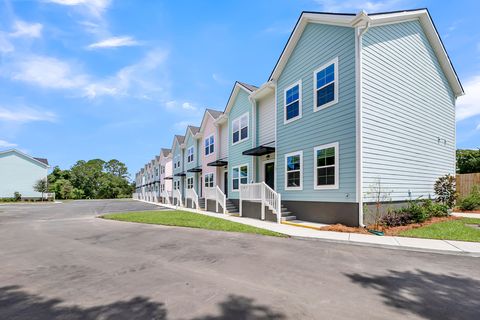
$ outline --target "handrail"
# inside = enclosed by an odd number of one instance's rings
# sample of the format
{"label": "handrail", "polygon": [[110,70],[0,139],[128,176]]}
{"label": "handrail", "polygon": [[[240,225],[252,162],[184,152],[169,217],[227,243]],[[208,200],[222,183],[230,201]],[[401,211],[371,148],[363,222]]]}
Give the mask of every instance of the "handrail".
{"label": "handrail", "polygon": [[262,206],[261,211],[262,209],[261,216],[262,220],[265,220],[265,206],[267,206],[273,213],[277,215],[277,222],[280,223],[281,221],[281,195],[274,190],[264,182],[259,183],[243,184],[240,185],[240,215],[242,215],[242,201],[245,200],[261,201]]}
{"label": "handrail", "polygon": [[226,214],[226,196],[217,184],[215,191],[216,197],[216,212],[218,212],[218,205],[220,201],[223,210],[223,214]]}
{"label": "handrail", "polygon": [[198,209],[199,209],[199,199],[198,195],[195,190],[196,189],[191,188],[190,189],[186,189],[186,194],[185,192],[186,198],[187,199],[191,199],[195,205],[195,208]]}
{"label": "handrail", "polygon": [[183,207],[182,197],[180,191],[177,189],[176,188],[173,192],[173,195],[174,199],[177,199],[176,205],[178,206],[178,205]]}

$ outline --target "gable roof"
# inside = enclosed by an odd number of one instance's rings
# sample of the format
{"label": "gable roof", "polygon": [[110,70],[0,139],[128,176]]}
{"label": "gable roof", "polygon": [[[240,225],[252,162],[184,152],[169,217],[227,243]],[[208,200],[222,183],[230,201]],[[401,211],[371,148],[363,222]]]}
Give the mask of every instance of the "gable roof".
{"label": "gable roof", "polygon": [[419,9],[368,14],[362,11],[357,14],[332,13],[303,11],[298,19],[292,32],[289,37],[285,46],[269,78],[269,81],[278,79],[301,36],[305,28],[308,23],[316,23],[350,27],[364,26],[368,25],[372,27],[386,24],[397,23],[413,20],[419,20],[428,40],[433,49],[441,67],[455,95],[458,96],[465,94],[463,88],[445,48],[427,8]]}
{"label": "gable roof", "polygon": [[172,150],[173,152],[173,148],[175,144],[175,141],[177,141],[180,146],[184,143],[185,137],[186,136],[180,135],[174,135],[174,138],[172,144]]}
{"label": "gable roof", "polygon": [[20,156],[25,157],[42,166],[46,168],[48,168],[50,167],[47,159],[45,158],[39,158],[33,157],[16,149],[8,149],[10,150],[0,151],[0,155],[10,153],[15,153]]}
{"label": "gable roof", "polygon": [[160,153],[160,155],[163,155],[165,157],[169,157],[167,156],[171,153],[171,149],[163,148],[161,148]]}
{"label": "gable roof", "polygon": [[202,119],[200,127],[200,132],[204,133],[203,132],[205,128],[204,128],[206,121],[207,115],[211,117],[213,120],[214,121],[221,117],[223,114],[223,112],[221,111],[210,109],[207,108],[205,111],[203,116]]}
{"label": "gable roof", "polygon": [[224,112],[224,114],[228,114],[232,108],[233,102],[235,99],[238,93],[241,89],[250,94],[259,88],[255,86],[247,84],[242,82],[236,81],[233,87],[226,106]]}
{"label": "gable roof", "polygon": [[190,131],[190,133],[193,137],[194,136],[200,131],[200,128],[195,126],[189,125],[188,125],[186,129],[185,136],[184,136],[186,141],[186,138]]}

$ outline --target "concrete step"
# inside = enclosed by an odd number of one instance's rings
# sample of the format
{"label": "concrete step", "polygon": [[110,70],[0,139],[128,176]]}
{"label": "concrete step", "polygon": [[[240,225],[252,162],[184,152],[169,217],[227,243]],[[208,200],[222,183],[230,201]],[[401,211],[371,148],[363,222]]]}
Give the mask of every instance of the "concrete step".
{"label": "concrete step", "polygon": [[290,215],[288,216],[282,216],[281,221],[287,221],[296,220],[296,216]]}

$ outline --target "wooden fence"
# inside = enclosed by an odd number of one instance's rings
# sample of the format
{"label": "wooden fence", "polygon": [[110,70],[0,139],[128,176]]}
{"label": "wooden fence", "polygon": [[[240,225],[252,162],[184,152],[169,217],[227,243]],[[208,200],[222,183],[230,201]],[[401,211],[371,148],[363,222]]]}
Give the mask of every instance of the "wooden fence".
{"label": "wooden fence", "polygon": [[458,194],[460,198],[462,198],[468,195],[471,191],[474,185],[478,185],[479,189],[480,187],[480,173],[473,173],[469,174],[457,174],[456,177],[456,189]]}

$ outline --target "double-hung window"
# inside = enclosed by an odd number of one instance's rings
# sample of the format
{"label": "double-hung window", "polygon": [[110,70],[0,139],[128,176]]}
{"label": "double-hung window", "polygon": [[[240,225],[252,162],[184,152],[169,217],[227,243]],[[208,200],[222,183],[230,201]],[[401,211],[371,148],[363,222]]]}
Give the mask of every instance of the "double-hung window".
{"label": "double-hung window", "polygon": [[243,165],[235,167],[232,170],[232,189],[235,190],[239,190],[240,183],[241,184],[247,184],[248,182],[248,166],[246,165]]}
{"label": "double-hung window", "polygon": [[245,114],[237,118],[232,121],[232,138],[233,144],[243,141],[248,139],[249,114],[245,112]]}
{"label": "double-hung window", "polygon": [[212,136],[207,137],[204,142],[205,142],[205,156],[207,156],[213,153],[214,151],[214,135],[210,135]]}
{"label": "double-hung window", "polygon": [[193,177],[188,177],[187,180],[187,189],[193,189],[194,179]]}
{"label": "double-hung window", "polygon": [[293,152],[285,155],[285,182],[286,180],[285,189],[288,190],[302,190],[303,178],[303,154],[302,150],[297,152]]}
{"label": "double-hung window", "polygon": [[194,161],[194,147],[192,146],[188,148],[187,153],[187,162],[190,163]]}
{"label": "double-hung window", "polygon": [[314,148],[314,171],[314,189],[338,189],[339,167],[339,148],[338,143],[333,143],[331,144],[325,145]]}
{"label": "double-hung window", "polygon": [[289,87],[285,89],[284,94],[284,105],[285,123],[287,123],[295,120],[301,118],[302,114],[301,105],[302,101],[301,96],[302,98],[301,91],[301,81],[298,82]]}
{"label": "double-hung window", "polygon": [[328,107],[338,102],[338,58],[335,59],[326,64],[322,66],[314,72],[314,112]]}
{"label": "double-hung window", "polygon": [[214,186],[214,174],[212,173],[207,173],[209,174],[205,174],[204,181],[204,186],[207,188],[213,188]]}

